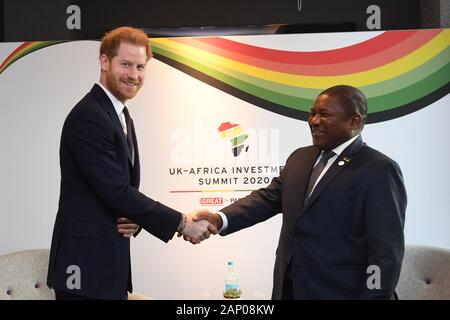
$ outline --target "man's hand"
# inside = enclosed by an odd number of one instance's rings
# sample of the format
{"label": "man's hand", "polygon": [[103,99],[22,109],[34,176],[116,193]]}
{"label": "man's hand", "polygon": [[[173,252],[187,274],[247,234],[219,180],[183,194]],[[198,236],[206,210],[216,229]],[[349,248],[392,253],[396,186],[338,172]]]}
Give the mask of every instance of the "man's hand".
{"label": "man's hand", "polygon": [[118,224],[117,227],[118,233],[122,234],[124,238],[129,238],[135,233],[136,233],[139,228],[139,226],[128,219],[124,217],[121,217],[117,219]]}
{"label": "man's hand", "polygon": [[218,232],[217,228],[207,220],[195,221],[193,219],[194,216],[198,214],[208,214],[208,213],[212,214],[213,213],[206,209],[200,209],[195,211],[185,214],[187,220],[184,229],[178,234],[179,238],[182,234],[185,241],[189,241],[194,244],[197,244],[206,239],[209,238],[210,234],[217,234]]}
{"label": "man's hand", "polygon": [[194,217],[193,216],[193,221],[197,221],[206,220],[215,226],[217,230],[220,230],[223,224],[222,218],[221,218],[219,214],[208,211],[198,211]]}

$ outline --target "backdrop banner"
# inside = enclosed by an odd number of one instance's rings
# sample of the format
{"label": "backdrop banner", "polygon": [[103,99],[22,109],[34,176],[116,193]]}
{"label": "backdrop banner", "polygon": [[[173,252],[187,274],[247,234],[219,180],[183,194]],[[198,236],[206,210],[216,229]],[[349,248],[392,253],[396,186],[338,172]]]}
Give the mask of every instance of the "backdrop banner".
{"label": "backdrop banner", "polygon": [[[405,234],[406,242],[450,247],[450,197],[450,150],[448,146],[450,110],[450,29],[399,31],[211,37],[151,38],[154,57],[149,63],[146,82],[137,97],[129,102],[129,109],[135,123],[141,157],[141,191],[150,197],[181,211],[190,211],[202,207],[217,210],[266,185],[279,174],[288,156],[297,148],[312,144],[306,118],[316,96],[325,88],[338,84],[348,84],[360,88],[368,98],[369,118],[362,135],[365,142],[397,161],[403,170],[408,196]],[[0,209],[2,220],[0,239],[0,254],[32,248],[49,248],[59,198],[59,142],[63,121],[68,113],[99,79],[98,41],[37,41],[21,43],[0,43],[0,95],[1,99],[0,132],[2,155],[0,162]],[[144,232],[132,241],[132,264],[135,290],[158,299],[221,299],[227,260],[234,260],[245,299],[270,299],[272,284],[272,273],[281,222],[281,214],[267,221],[227,237],[215,236],[199,245],[192,245],[176,237],[167,244]]]}

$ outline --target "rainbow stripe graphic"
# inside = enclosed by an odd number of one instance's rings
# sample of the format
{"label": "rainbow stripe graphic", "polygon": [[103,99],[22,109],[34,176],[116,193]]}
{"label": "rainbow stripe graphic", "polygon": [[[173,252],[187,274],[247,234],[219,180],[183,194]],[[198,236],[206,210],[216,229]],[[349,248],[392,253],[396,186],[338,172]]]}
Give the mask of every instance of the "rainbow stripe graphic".
{"label": "rainbow stripe graphic", "polygon": [[242,150],[248,151],[248,146],[245,142],[248,138],[249,135],[243,131],[242,127],[238,124],[232,124],[229,122],[225,122],[220,125],[218,129],[219,135],[222,139],[229,139],[232,146],[232,152],[235,157],[239,156]]}
{"label": "rainbow stripe graphic", "polygon": [[[210,85],[259,107],[287,116],[303,120],[307,119],[309,110],[319,92],[330,86],[338,84],[349,84],[359,88],[368,96],[369,110],[368,123],[384,121],[408,114],[427,106],[450,92],[450,29],[431,29],[423,30],[386,31],[366,41],[339,49],[309,52],[276,50],[246,44],[219,37],[191,38],[159,38],[151,39],[154,55],[157,59]],[[13,63],[31,52],[60,42],[26,42],[16,49],[0,66],[0,74]]]}
{"label": "rainbow stripe graphic", "polygon": [[285,51],[258,47],[218,37],[194,38],[159,38],[151,40],[156,58],[200,80],[228,93],[262,108],[297,119],[307,120],[309,110],[318,94],[325,88],[339,84],[349,84],[359,88],[368,96],[369,112],[368,122],[378,122],[398,117],[421,109],[449,93],[450,55],[450,29],[431,29],[426,30],[388,31],[360,43],[339,49],[311,52],[301,52]]}
{"label": "rainbow stripe graphic", "polygon": [[0,74],[16,61],[29,54],[35,51],[43,48],[61,43],[67,41],[33,41],[29,42],[25,42],[13,51],[3,62],[0,66]]}

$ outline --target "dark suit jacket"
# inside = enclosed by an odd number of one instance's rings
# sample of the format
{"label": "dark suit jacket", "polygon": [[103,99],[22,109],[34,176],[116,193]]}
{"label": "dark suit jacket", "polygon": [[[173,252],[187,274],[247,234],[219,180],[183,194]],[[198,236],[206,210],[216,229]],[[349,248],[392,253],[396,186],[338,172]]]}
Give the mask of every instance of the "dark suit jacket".
{"label": "dark suit jacket", "polygon": [[[132,290],[130,264],[129,240],[117,233],[117,218],[123,216],[127,217],[158,238],[166,242],[172,238],[180,222],[182,214],[147,197],[138,191],[140,176],[139,154],[135,134],[133,138],[135,153],[135,162],[132,166],[125,136],[117,114],[111,102],[104,91],[98,85],[94,85],[90,92],[74,107],[67,117],[63,127],[60,146],[61,181],[59,207],[54,227],[50,257],[47,284],[52,288],[83,296],[105,299],[122,299]],[[68,278],[75,274],[69,267],[73,265],[79,267],[80,272],[81,288],[70,290],[67,285]],[[69,282],[75,283],[72,277]]]}
{"label": "dark suit jacket", "polygon": [[[406,193],[400,168],[394,161],[363,143],[360,136],[351,145],[346,148],[318,183],[310,198],[304,206],[304,200],[310,173],[320,151],[314,146],[300,148],[291,154],[279,177],[273,179],[269,186],[259,190],[221,210],[228,217],[229,225],[223,234],[231,233],[268,219],[281,211],[283,219],[274,270],[273,299],[281,299],[284,279],[289,262],[292,262],[292,272],[293,294],[295,299],[370,299],[374,298],[391,299],[399,277],[404,251],[404,224],[406,204]],[[381,288],[369,290],[366,284],[367,280],[376,285],[374,278],[367,279],[375,273],[366,269],[372,265],[379,266],[381,273]]]}

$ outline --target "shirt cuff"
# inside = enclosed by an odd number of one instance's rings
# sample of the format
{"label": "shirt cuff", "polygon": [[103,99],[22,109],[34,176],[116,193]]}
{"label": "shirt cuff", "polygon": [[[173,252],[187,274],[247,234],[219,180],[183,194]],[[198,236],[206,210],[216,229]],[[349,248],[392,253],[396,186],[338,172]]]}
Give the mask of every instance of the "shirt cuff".
{"label": "shirt cuff", "polygon": [[217,214],[221,217],[222,221],[222,226],[218,232],[219,233],[220,233],[225,230],[227,229],[228,225],[228,220],[226,216],[223,212],[219,211],[215,212]]}

